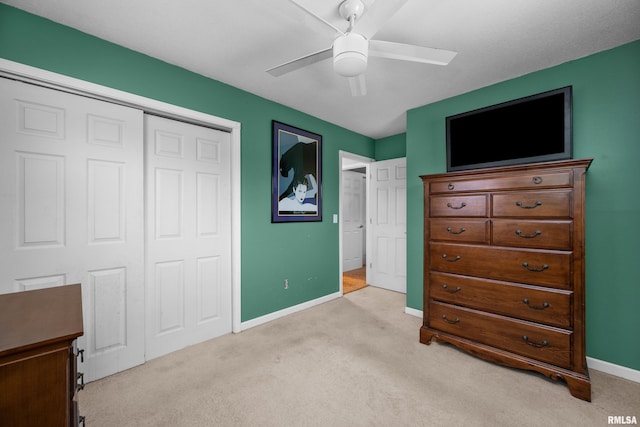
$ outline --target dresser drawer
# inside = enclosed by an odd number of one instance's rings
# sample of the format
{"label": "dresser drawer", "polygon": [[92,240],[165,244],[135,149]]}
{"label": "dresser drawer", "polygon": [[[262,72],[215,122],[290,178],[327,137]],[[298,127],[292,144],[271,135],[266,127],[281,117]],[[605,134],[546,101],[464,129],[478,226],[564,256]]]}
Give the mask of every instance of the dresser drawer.
{"label": "dresser drawer", "polygon": [[548,249],[569,250],[572,248],[572,234],[571,236],[572,225],[572,221],[550,221],[494,219],[491,225],[492,230],[491,235],[491,241],[493,245],[519,247]]}
{"label": "dresser drawer", "polygon": [[487,202],[487,195],[476,195],[452,196],[434,196],[430,197],[430,204],[429,208],[431,217],[485,217],[488,215]]}
{"label": "dresser drawer", "polygon": [[571,218],[571,198],[572,192],[568,190],[567,191],[523,192],[509,192],[492,194],[491,201],[492,217],[519,217],[538,218],[542,217],[557,218]]}
{"label": "dresser drawer", "polygon": [[567,252],[501,248],[477,245],[465,245],[449,243],[431,243],[429,251],[429,269],[437,271],[527,284],[547,286],[562,289],[571,289],[571,254]]}
{"label": "dresser drawer", "polygon": [[481,310],[560,327],[571,328],[570,320],[572,292],[531,286],[443,273],[431,272],[429,276],[430,286],[430,295],[432,299]]}
{"label": "dresser drawer", "polygon": [[431,182],[430,187],[431,193],[443,193],[498,190],[521,189],[550,188],[569,187],[572,182],[572,171],[540,172],[542,171],[521,174],[510,176],[488,176],[477,179],[455,179]]}
{"label": "dresser drawer", "polygon": [[429,322],[432,329],[438,330],[538,360],[569,369],[571,368],[571,354],[570,347],[572,336],[571,331],[546,326],[480,311],[432,301],[429,305]]}
{"label": "dresser drawer", "polygon": [[429,221],[429,231],[431,240],[440,240],[471,243],[488,244],[490,233],[490,222],[486,219],[467,219],[448,218],[444,219],[433,219]]}

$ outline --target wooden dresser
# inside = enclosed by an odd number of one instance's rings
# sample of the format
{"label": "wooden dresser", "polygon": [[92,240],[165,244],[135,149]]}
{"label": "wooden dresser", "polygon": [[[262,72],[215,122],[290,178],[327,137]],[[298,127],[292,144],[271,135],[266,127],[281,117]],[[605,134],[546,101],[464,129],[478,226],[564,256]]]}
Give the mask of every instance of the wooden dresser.
{"label": "wooden dresser", "polygon": [[428,345],[433,339],[450,343],[472,354],[507,366],[539,372],[555,380],[565,379],[573,396],[591,401],[590,383],[585,354],[585,218],[584,214],[585,174],[592,159],[542,163],[422,176],[424,188],[424,318],[419,340]]}
{"label": "wooden dresser", "polygon": [[44,289],[0,295],[0,426],[77,426],[80,420],[75,392],[82,386],[82,380],[77,371],[75,339],[83,334],[81,286],[77,284]]}

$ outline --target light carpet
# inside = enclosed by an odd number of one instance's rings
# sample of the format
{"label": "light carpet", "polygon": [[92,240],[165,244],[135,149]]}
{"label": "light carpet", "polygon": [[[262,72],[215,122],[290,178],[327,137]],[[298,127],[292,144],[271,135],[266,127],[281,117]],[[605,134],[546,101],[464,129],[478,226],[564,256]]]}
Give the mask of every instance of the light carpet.
{"label": "light carpet", "polygon": [[539,374],[502,367],[476,358],[445,344],[435,343],[428,346],[419,343],[417,334],[422,320],[404,313],[405,295],[369,286],[344,297],[236,334],[227,335],[150,361],[143,365],[89,384],[79,394],[80,411],[90,426],[475,426],[606,426],[609,416],[624,415],[640,417],[640,384],[592,370],[592,403],[573,398],[563,382],[554,382]]}

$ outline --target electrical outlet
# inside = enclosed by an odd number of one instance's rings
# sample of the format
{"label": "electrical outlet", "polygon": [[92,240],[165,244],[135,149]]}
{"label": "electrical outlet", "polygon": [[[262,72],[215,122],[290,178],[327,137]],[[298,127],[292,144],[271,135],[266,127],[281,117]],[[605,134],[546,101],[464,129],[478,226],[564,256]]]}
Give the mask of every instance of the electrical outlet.
{"label": "electrical outlet", "polygon": [[288,289],[289,286],[288,279],[285,279],[284,282],[284,289]]}

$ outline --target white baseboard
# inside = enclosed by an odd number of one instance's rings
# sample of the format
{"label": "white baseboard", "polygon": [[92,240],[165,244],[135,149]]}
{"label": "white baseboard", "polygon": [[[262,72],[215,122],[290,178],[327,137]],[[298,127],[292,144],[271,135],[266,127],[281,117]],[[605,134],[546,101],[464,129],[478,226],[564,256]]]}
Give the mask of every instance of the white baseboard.
{"label": "white baseboard", "polygon": [[342,297],[341,292],[337,292],[322,297],[293,306],[256,318],[240,323],[240,332],[266,323],[286,316],[312,307]]}
{"label": "white baseboard", "polygon": [[632,381],[640,383],[640,371],[608,362],[589,357],[587,357],[587,362],[589,369],[595,370],[609,374],[626,379]]}
{"label": "white baseboard", "polygon": [[[593,358],[587,357],[588,368],[609,374],[632,381],[640,383],[640,371],[629,368]],[[423,311],[415,309],[409,307],[405,307],[405,313],[411,315],[422,318],[423,316]]]}
{"label": "white baseboard", "polygon": [[421,310],[414,309],[409,307],[405,307],[405,313],[416,317],[423,318],[423,311]]}

